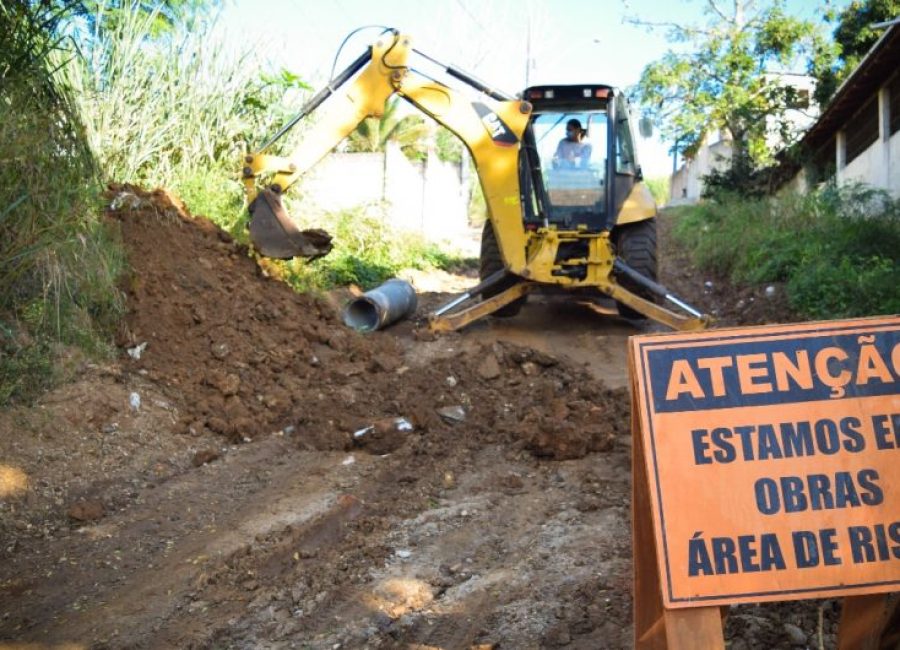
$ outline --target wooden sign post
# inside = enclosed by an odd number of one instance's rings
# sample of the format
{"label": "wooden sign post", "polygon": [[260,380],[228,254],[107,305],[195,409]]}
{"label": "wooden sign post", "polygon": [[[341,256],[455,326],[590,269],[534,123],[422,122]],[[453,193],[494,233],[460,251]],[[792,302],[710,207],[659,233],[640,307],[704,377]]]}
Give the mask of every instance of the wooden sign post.
{"label": "wooden sign post", "polygon": [[732,604],[845,596],[838,641],[841,648],[877,648],[897,601],[889,593],[900,590],[900,317],[632,337],[629,358],[632,381],[634,602],[636,648],[724,648],[722,621],[725,607]]}

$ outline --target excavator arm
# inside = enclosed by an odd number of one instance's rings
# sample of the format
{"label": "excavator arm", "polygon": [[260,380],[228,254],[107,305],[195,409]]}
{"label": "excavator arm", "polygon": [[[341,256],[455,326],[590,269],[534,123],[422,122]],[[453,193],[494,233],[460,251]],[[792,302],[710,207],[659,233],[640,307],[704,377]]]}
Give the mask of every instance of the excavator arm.
{"label": "excavator arm", "polygon": [[[452,66],[443,66],[446,73],[466,83],[490,99],[472,101],[460,92],[408,67],[408,61],[413,51],[409,37],[392,30],[385,33],[368,50],[307,103],[298,115],[255,153],[245,156],[243,168],[243,179],[251,213],[250,234],[258,249],[266,256],[280,258],[302,257],[313,258],[327,253],[331,246],[329,236],[321,230],[300,231],[281,205],[281,195],[367,118],[381,116],[390,97],[396,94],[457,135],[471,152],[496,229],[504,233],[499,242],[510,273],[521,272],[525,267],[526,236],[521,226],[521,200],[517,171],[519,146],[531,112],[531,106],[490,88],[470,75]],[[265,153],[281,136],[327,100],[329,105],[322,118],[305,136],[299,147],[286,158]],[[272,178],[267,186],[259,190],[257,180],[261,175]],[[418,52],[432,63],[438,62]]]}

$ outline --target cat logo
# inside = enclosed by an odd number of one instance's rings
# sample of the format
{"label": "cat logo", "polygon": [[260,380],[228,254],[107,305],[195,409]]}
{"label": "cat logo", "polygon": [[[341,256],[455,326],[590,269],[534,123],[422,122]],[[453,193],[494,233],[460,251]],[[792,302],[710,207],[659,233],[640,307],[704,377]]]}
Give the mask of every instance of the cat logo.
{"label": "cat logo", "polygon": [[518,143],[518,139],[509,128],[494,111],[482,103],[474,102],[473,107],[480,117],[482,122],[494,143],[501,146],[512,146]]}
{"label": "cat logo", "polygon": [[483,122],[491,134],[493,138],[500,136],[504,130],[504,126],[498,116],[492,112],[482,117]]}

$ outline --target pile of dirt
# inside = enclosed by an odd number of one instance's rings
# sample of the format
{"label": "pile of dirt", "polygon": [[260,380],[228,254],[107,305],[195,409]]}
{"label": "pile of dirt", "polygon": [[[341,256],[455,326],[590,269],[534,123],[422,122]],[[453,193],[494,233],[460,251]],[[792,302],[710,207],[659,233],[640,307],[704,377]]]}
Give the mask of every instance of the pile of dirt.
{"label": "pile of dirt", "polygon": [[374,453],[388,453],[410,438],[438,431],[481,437],[502,436],[521,443],[537,456],[563,460],[609,449],[616,435],[627,431],[628,401],[623,391],[609,391],[583,371],[546,354],[502,343],[409,367],[395,339],[384,333],[361,335],[343,326],[338,316],[338,305],[323,297],[297,293],[266,274],[244,247],[206,219],[192,217],[179,201],[164,191],[146,192],[131,186],[112,187],[110,215],[118,220],[133,271],[126,284],[128,312],[119,343],[133,355],[132,369],[169,389],[182,406],[181,433],[199,435],[211,431],[237,443],[277,431],[292,435],[301,446],[314,449],[368,449]]}

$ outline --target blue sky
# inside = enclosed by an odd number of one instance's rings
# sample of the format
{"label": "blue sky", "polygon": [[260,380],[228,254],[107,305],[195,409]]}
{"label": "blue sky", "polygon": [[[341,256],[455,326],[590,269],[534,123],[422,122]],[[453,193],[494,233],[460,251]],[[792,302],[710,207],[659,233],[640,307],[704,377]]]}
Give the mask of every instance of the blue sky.
{"label": "blue sky", "polygon": [[[350,31],[365,24],[395,27],[412,36],[415,47],[447,63],[455,64],[501,89],[514,93],[525,87],[527,50],[530,54],[529,84],[595,82],[627,87],[638,81],[642,68],[671,48],[662,29],[652,31],[624,22],[627,16],[658,22],[703,21],[702,0],[380,0],[322,0],[314,2],[307,0],[234,0],[222,10],[222,20],[231,35],[262,50],[274,65],[286,67],[318,86],[328,77],[339,44]],[[640,142],[641,161],[648,178],[671,172],[672,162],[666,151],[670,145],[654,138]],[[378,33],[374,28],[353,37],[339,57],[338,70],[355,58]],[[786,7],[791,14],[819,20],[828,4],[811,0],[789,0]],[[837,0],[831,4],[846,5],[848,0]]]}

